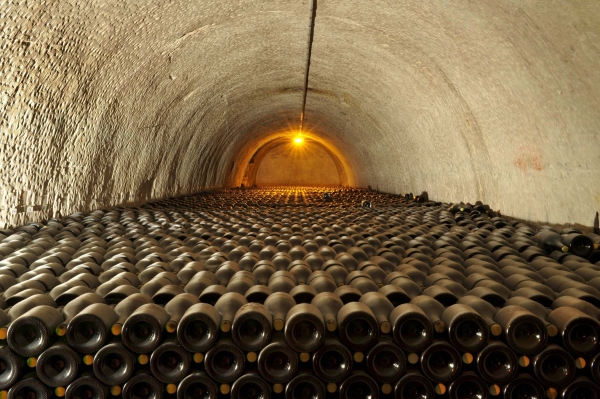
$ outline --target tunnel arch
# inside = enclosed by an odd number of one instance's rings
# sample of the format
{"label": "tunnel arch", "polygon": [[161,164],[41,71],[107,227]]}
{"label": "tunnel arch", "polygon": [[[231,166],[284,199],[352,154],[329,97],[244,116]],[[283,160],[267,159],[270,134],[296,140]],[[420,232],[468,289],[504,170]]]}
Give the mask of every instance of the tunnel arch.
{"label": "tunnel arch", "polygon": [[[252,186],[257,184],[257,178],[262,165],[264,166],[263,162],[268,155],[277,150],[283,147],[294,146],[291,142],[293,137],[285,136],[280,136],[266,143],[255,152],[248,163],[241,184],[248,186]],[[321,141],[312,137],[303,135],[304,142],[301,147],[306,148],[312,146],[324,151],[329,157],[334,164],[337,174],[337,185],[348,186],[348,174],[343,164],[333,151],[321,143]],[[306,185],[318,185],[320,184],[308,184]]]}

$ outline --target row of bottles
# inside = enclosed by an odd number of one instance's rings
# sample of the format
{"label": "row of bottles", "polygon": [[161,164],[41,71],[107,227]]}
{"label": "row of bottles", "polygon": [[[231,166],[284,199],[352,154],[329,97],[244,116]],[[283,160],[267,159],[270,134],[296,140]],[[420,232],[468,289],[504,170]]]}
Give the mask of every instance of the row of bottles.
{"label": "row of bottles", "polygon": [[397,196],[362,190],[333,188],[307,189],[278,187],[259,190],[237,189],[166,200],[139,208],[91,212],[0,231],[1,337],[6,344],[0,350],[0,386],[11,397],[51,394],[70,397],[150,397],[176,395],[180,397],[269,397],[403,397],[538,397],[598,395],[599,275],[600,267],[591,263],[599,240],[574,229],[555,231],[547,227],[536,230],[522,222],[505,219],[484,204],[444,204],[427,201],[426,196]]}

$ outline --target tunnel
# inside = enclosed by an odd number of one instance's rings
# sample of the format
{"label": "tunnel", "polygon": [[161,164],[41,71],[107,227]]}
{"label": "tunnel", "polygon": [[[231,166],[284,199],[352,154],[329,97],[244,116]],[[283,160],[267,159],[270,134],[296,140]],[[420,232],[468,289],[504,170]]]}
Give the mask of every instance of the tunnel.
{"label": "tunnel", "polygon": [[[371,0],[187,0],[5,0],[0,7],[0,397],[131,398],[243,397],[286,398],[479,398],[600,397],[600,3],[596,0],[531,1]],[[120,376],[107,376],[119,366],[128,369]]]}

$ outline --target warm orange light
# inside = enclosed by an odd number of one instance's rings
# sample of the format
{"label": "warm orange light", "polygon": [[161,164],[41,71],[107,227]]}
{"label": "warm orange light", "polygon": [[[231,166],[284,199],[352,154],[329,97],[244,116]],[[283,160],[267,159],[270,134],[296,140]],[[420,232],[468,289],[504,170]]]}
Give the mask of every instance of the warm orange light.
{"label": "warm orange light", "polygon": [[294,142],[296,145],[300,145],[303,144],[304,140],[305,139],[301,136],[297,136],[294,140]]}

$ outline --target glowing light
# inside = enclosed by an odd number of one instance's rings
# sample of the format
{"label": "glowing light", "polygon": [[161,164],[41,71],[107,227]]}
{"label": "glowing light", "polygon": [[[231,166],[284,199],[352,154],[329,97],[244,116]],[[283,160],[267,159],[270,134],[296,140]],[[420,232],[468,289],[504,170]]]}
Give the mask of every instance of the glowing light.
{"label": "glowing light", "polygon": [[304,140],[304,138],[300,135],[299,135],[294,138],[294,143],[297,145],[299,145],[303,144]]}

